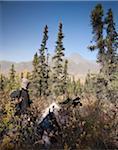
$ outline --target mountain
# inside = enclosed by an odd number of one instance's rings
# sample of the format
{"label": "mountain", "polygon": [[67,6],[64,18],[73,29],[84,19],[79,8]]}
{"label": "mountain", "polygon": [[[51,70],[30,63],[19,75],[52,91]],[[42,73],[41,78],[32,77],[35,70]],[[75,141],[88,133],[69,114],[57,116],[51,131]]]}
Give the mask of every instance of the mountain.
{"label": "mountain", "polygon": [[86,75],[88,72],[89,70],[91,73],[95,73],[99,72],[100,67],[95,61],[89,60],[88,60],[84,58],[79,54],[77,53],[72,54],[69,58],[68,56],[69,64],[69,69],[68,67],[70,75],[75,75],[75,77],[79,77],[84,79]]}
{"label": "mountain", "polygon": [[[86,75],[88,72],[89,70],[92,73],[96,73],[98,72],[100,67],[99,66],[95,61],[88,60],[84,58],[79,54],[78,53],[74,53],[68,57],[67,58],[69,62],[69,64],[68,71],[71,76],[75,76],[76,78],[81,77],[79,78],[84,79]],[[11,66],[11,64],[14,64],[15,66],[15,68],[18,73],[24,71],[31,71],[33,67],[32,68],[32,63],[31,61],[27,62],[21,62],[19,63],[7,61],[0,61],[1,68],[1,72],[4,74],[8,74],[9,72],[9,70]]]}
{"label": "mountain", "polygon": [[1,72],[4,74],[8,74],[9,72],[9,70],[12,64],[14,64],[16,72],[20,73],[21,72],[26,70],[27,71],[31,71],[33,67],[32,66],[32,62],[31,61],[27,62],[22,62],[18,63],[9,61],[0,61],[1,68]]}

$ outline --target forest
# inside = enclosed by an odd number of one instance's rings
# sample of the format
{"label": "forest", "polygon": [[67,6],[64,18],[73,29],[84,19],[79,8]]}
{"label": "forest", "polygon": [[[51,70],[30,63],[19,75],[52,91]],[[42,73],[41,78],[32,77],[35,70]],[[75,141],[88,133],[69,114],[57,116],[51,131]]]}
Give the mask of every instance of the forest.
{"label": "forest", "polygon": [[[59,23],[54,55],[52,58],[52,66],[49,62],[50,54],[47,47],[48,36],[48,24],[44,28],[42,42],[38,51],[34,56],[32,63],[33,67],[32,72],[28,72],[25,75],[24,72],[17,74],[13,63],[8,75],[5,75],[0,72],[0,150],[30,150],[49,149],[53,150],[59,149],[70,150],[74,149],[81,150],[87,149],[88,150],[98,150],[106,149],[104,150],[114,149],[114,150],[118,148],[118,111],[118,106],[117,102],[118,98],[118,34],[114,20],[113,12],[110,8],[105,15],[104,13],[104,9],[101,4],[97,4],[91,12],[90,20],[92,31],[90,42],[90,46],[86,45],[91,52],[97,51],[97,62],[100,66],[100,72],[95,74],[88,72],[84,83],[81,83],[81,80],[69,75],[68,70],[68,61],[65,56],[65,50],[63,41],[64,37],[63,24],[62,22]],[[61,134],[57,133],[54,135],[50,135],[52,139],[51,145],[46,146],[43,144],[37,131],[38,127],[37,121],[41,116],[41,112],[49,106],[53,102],[60,104],[69,99],[72,100],[79,97],[82,106],[78,105],[75,107],[71,104],[65,104],[63,109],[67,116],[67,123],[60,125]],[[27,78],[30,84],[28,90],[31,102],[30,106],[27,110],[25,114],[16,115],[16,106],[15,101],[11,101],[10,94],[14,91],[21,88],[21,81],[24,77]]]}

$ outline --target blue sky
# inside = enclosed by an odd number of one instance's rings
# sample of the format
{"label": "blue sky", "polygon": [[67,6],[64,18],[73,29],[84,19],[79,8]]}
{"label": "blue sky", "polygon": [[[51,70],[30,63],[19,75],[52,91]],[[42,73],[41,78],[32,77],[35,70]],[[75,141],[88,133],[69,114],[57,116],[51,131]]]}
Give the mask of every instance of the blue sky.
{"label": "blue sky", "polygon": [[19,62],[20,61],[27,61],[32,60],[34,53],[39,50],[41,44],[44,26],[47,24],[49,28],[49,39],[47,45],[50,53],[53,54],[54,52],[55,46],[56,39],[57,41],[58,25],[59,21],[61,20],[63,24],[63,31],[65,36],[64,40],[64,44],[66,56],[70,55],[73,53],[78,53],[84,57],[88,59],[95,60],[96,58],[96,53],[91,53],[87,48],[92,38],[92,30],[90,24],[90,17],[91,11],[97,3],[102,3],[104,9],[105,15],[109,8],[112,8],[114,14],[114,18],[116,23],[116,28],[118,29],[118,1],[113,2],[111,1],[105,2],[107,1],[101,2],[76,2],[39,2],[41,1],[33,2],[32,1],[28,2],[23,1],[21,2],[13,2],[0,2],[0,60],[7,60]]}

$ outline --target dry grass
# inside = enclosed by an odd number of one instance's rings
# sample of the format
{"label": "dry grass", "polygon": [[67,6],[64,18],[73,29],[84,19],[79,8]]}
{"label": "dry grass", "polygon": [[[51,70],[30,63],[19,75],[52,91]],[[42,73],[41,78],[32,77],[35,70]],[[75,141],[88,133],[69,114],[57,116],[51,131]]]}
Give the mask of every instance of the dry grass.
{"label": "dry grass", "polygon": [[[57,149],[61,147],[63,149],[76,149],[80,150],[85,149],[117,149],[118,145],[117,138],[118,127],[117,129],[118,119],[118,115],[117,113],[118,107],[109,101],[106,101],[102,100],[98,102],[96,98],[93,95],[89,94],[84,94],[81,101],[83,105],[82,107],[78,106],[76,108],[70,107],[63,107],[67,114],[68,118],[68,119],[67,123],[61,126],[62,134],[62,140],[57,134],[58,143],[52,145],[52,149],[56,148]],[[15,116],[13,116],[10,110],[15,109],[9,105],[5,102],[10,100],[5,100],[6,96],[2,96],[2,101],[1,105],[2,109],[6,109],[8,110],[4,110],[5,114],[0,117],[1,121],[0,125],[1,129],[3,126],[3,131],[5,131],[1,134],[0,141],[0,149],[3,150],[12,149],[10,150],[16,149],[25,148],[32,149],[30,148],[36,149],[41,148],[41,143],[38,142],[39,140],[36,134],[36,130],[35,129],[36,127],[35,120],[41,116],[41,112],[53,101],[50,97],[49,101],[45,99],[36,99],[29,110],[29,114],[30,120],[28,123],[28,118],[24,119],[25,118],[19,118]],[[19,127],[18,122],[22,122],[22,124],[24,123],[23,119],[26,123],[21,127],[23,128]],[[26,133],[26,140],[25,141],[23,140],[25,131]],[[6,116],[8,120],[5,121]],[[37,143],[36,145],[33,143]]]}

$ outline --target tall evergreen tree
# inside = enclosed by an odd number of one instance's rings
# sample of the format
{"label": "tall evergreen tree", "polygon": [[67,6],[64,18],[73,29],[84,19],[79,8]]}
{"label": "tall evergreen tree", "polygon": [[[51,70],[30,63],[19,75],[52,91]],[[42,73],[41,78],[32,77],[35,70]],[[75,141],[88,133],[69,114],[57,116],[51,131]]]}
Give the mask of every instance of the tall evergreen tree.
{"label": "tall evergreen tree", "polygon": [[95,43],[95,44],[89,47],[91,51],[93,51],[97,49],[98,51],[98,57],[97,59],[99,60],[96,60],[100,63],[101,67],[101,70],[104,71],[105,62],[106,58],[105,51],[105,47],[103,35],[103,29],[104,25],[103,14],[103,9],[101,4],[98,4],[93,10],[91,14],[91,23],[93,30],[93,40]]}
{"label": "tall evergreen tree", "polygon": [[71,77],[68,77],[67,88],[67,92],[68,96],[67,94],[68,97],[72,97],[73,93],[72,81]]}
{"label": "tall evergreen tree", "polygon": [[[98,4],[94,9],[91,14],[91,23],[93,30],[93,36],[95,44],[94,45],[89,47],[91,51],[95,51],[93,50],[98,49],[98,61],[101,65],[101,70],[105,75],[109,75],[116,71],[118,68],[118,56],[117,52],[118,46],[118,33],[116,32],[115,25],[113,17],[113,14],[111,9],[109,9],[107,15],[105,19],[103,17],[103,9],[101,4]],[[106,30],[106,33],[103,37],[103,32],[105,33]]]}
{"label": "tall evergreen tree", "polygon": [[39,93],[40,96],[45,96],[46,92],[45,94],[46,90],[46,79],[47,81],[46,76],[46,56],[45,55],[47,48],[46,46],[48,38],[48,26],[46,25],[44,29],[44,32],[42,33],[44,33],[42,42],[41,47],[39,50],[39,63],[38,67],[39,81],[38,79],[39,83],[39,91],[40,95]]}
{"label": "tall evergreen tree", "polygon": [[45,83],[46,83],[45,87],[46,89],[46,93],[45,91],[46,96],[50,96],[49,95],[51,91],[51,89],[50,82],[51,84],[50,78],[50,74],[51,70],[49,64],[49,54],[47,49],[46,65],[46,78]]}
{"label": "tall evergreen tree", "polygon": [[37,53],[34,55],[34,56],[32,64],[33,64],[32,78],[31,87],[31,89],[33,96],[38,97],[36,96],[41,96],[39,94],[40,86],[38,82],[39,78],[38,70],[39,62],[39,57]]}
{"label": "tall evergreen tree", "polygon": [[12,64],[10,69],[9,78],[9,90],[13,90],[15,88],[16,84],[15,77],[16,79],[16,72],[14,66],[14,64]]}
{"label": "tall evergreen tree", "polygon": [[63,89],[62,88],[63,84],[62,83],[63,69],[63,65],[64,61],[63,63],[64,52],[65,48],[63,46],[63,40],[64,36],[62,30],[62,28],[63,26],[61,22],[59,24],[59,29],[57,41],[56,43],[55,54],[53,58],[54,65],[53,68],[53,91],[55,94],[55,96],[58,96],[63,93]]}
{"label": "tall evergreen tree", "polygon": [[[94,92],[95,93],[98,100],[103,100],[108,99],[106,100],[116,101],[116,100],[118,96],[117,94],[118,92],[117,86],[115,86],[111,83],[117,83],[118,61],[118,56],[117,52],[118,46],[118,34],[115,28],[115,25],[112,11],[113,10],[109,9],[107,14],[106,17],[105,16],[103,21],[103,10],[101,5],[99,3],[92,12],[91,18],[91,22],[93,30],[94,38],[95,45],[91,46],[90,45],[90,50],[93,50],[98,49],[98,62],[101,64],[102,68],[100,74],[99,74],[95,77],[88,79],[90,78],[87,79],[85,83],[87,91],[89,88],[90,90],[90,92]],[[104,37],[103,35],[104,32]]]}
{"label": "tall evergreen tree", "polygon": [[15,72],[14,64],[11,65],[10,74],[10,80],[14,82],[15,80],[15,76],[16,70]]}
{"label": "tall evergreen tree", "polygon": [[85,83],[84,84],[84,88],[85,92],[90,93],[94,90],[93,84],[92,81],[92,74],[90,72],[90,70],[89,70],[86,76]]}
{"label": "tall evergreen tree", "polygon": [[39,57],[37,53],[35,53],[32,64],[33,64],[33,73],[36,74],[34,73],[38,72],[39,59]]}
{"label": "tall evergreen tree", "polygon": [[106,42],[107,54],[106,52],[107,58],[107,65],[108,63],[107,67],[108,65],[107,69],[108,67],[107,74],[111,75],[109,74],[112,74],[114,72],[118,71],[117,68],[118,70],[118,57],[117,53],[118,45],[118,33],[116,32],[114,20],[112,11],[113,10],[109,9],[107,15],[105,19],[106,27],[106,31],[107,33],[106,38]]}
{"label": "tall evergreen tree", "polygon": [[0,91],[3,91],[4,89],[4,83],[3,76],[1,72],[1,63],[0,65]]}
{"label": "tall evergreen tree", "polygon": [[68,60],[65,60],[64,67],[62,80],[63,86],[63,94],[66,94],[67,97],[67,89],[68,75]]}
{"label": "tall evergreen tree", "polygon": [[77,93],[79,96],[82,92],[82,85],[80,80],[79,78],[76,82],[77,88]]}
{"label": "tall evergreen tree", "polygon": [[28,71],[26,74],[26,78],[30,80],[31,78],[31,73]]}
{"label": "tall evergreen tree", "polygon": [[4,78],[2,74],[0,76],[0,91],[4,91]]}
{"label": "tall evergreen tree", "polygon": [[73,91],[73,96],[77,96],[78,92],[77,94],[77,87],[74,75],[73,77],[72,83]]}

